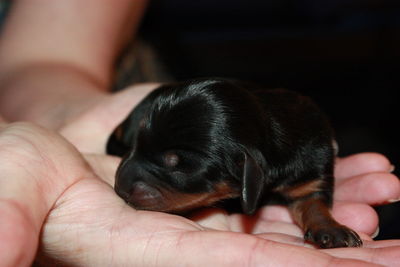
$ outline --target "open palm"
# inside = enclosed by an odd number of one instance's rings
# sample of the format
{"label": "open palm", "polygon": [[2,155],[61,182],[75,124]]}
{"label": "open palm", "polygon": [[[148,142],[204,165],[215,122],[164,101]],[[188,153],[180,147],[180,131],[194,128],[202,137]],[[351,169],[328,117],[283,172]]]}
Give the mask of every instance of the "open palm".
{"label": "open palm", "polygon": [[[43,230],[42,243],[42,251],[52,259],[59,259],[72,265],[97,266],[202,266],[209,264],[216,266],[257,266],[273,261],[277,264],[297,265],[304,260],[308,266],[323,266],[333,261],[339,261],[340,257],[349,258],[368,259],[373,247],[384,247],[386,243],[366,243],[365,248],[357,249],[357,253],[349,253],[351,249],[317,251],[311,248],[303,247],[302,235],[297,227],[292,224],[285,209],[277,207],[267,207],[262,210],[254,223],[252,219],[238,214],[229,216],[219,210],[206,210],[195,216],[194,221],[182,217],[164,213],[134,210],[117,197],[109,185],[93,177],[81,179],[68,188],[58,200],[49,215]],[[357,215],[357,219],[347,221],[358,230],[371,231],[376,225],[376,219],[371,212],[362,212],[368,207],[364,204],[344,204],[338,204],[337,217],[345,217],[350,207]],[[385,260],[391,263],[397,259],[393,248],[374,250],[385,254]],[[391,241],[390,246],[399,246],[400,242]],[[255,235],[240,233],[247,229]],[[251,229],[247,228],[249,224],[255,226]],[[356,223],[363,221],[367,226]],[[376,262],[383,262],[377,256]],[[357,263],[350,261],[342,261],[346,263]]]}
{"label": "open palm", "polygon": [[[336,182],[335,207],[333,211],[338,221],[364,233],[371,235],[376,229],[378,222],[376,212],[368,205],[384,203],[387,199],[399,199],[399,185],[396,177],[387,173],[391,166],[387,159],[380,155],[371,153],[364,153],[344,159],[338,159],[335,172]],[[79,116],[70,120],[60,131],[64,136],[82,152],[91,154],[93,159],[101,159],[101,155],[104,155],[107,138],[117,125],[122,121],[138,102],[157,86],[157,84],[143,84],[128,88],[116,94],[103,95],[89,108]],[[102,172],[101,177],[113,186],[114,177],[117,160],[109,157],[107,161],[93,162],[96,170]],[[293,224],[287,209],[280,207],[272,207],[261,211],[258,217],[274,220],[282,220],[286,223]],[[207,216],[203,216],[202,223],[208,222]],[[353,215],[362,214],[369,217],[363,218]],[[247,226],[244,230],[248,232],[257,228],[251,229]],[[220,224],[230,224],[220,220]]]}
{"label": "open palm", "polygon": [[[84,251],[89,255],[87,248],[92,247],[94,252],[91,259],[100,262],[113,259],[125,260],[131,263],[133,255],[144,263],[160,263],[163,267],[170,260],[171,265],[176,264],[178,259],[183,263],[188,259],[176,257],[176,250],[182,243],[182,256],[188,250],[196,250],[198,245],[197,239],[204,240],[206,250],[213,254],[222,251],[241,248],[238,255],[231,255],[229,259],[221,257],[221,263],[230,260],[241,267],[246,252],[249,256],[254,253],[252,244],[262,239],[281,242],[270,244],[281,249],[288,249],[283,243],[305,246],[300,229],[294,225],[286,208],[274,206],[261,209],[257,215],[252,217],[237,214],[227,215],[223,210],[207,209],[198,213],[190,220],[182,217],[161,213],[141,211],[136,211],[126,205],[114,193],[111,187],[118,159],[101,155],[87,155],[87,159],[91,164],[94,170],[108,185],[96,179],[81,180],[64,193],[57,206],[62,210],[61,214],[55,209],[48,218],[44,233],[51,237],[58,236],[57,231],[65,233],[63,226],[68,225],[71,240],[56,239],[60,244],[49,238],[49,244],[61,247],[66,243],[75,245],[70,251]],[[333,214],[338,221],[362,233],[364,239],[376,231],[378,223],[377,215],[370,205],[384,202],[390,199],[397,199],[400,191],[397,178],[387,172],[391,165],[382,155],[367,153],[338,160],[336,171],[336,190]],[[153,87],[154,85],[131,88],[115,95],[107,96],[90,110],[62,129],[63,135],[82,151],[93,153],[103,153],[107,137],[114,128],[127,114]],[[160,254],[155,258],[146,258],[147,247],[158,247]],[[92,237],[80,244],[73,239],[77,236],[85,236],[89,232]],[[366,246],[375,246],[379,243],[367,243]],[[65,205],[70,213],[64,214]],[[210,257],[209,261],[216,261],[216,257]],[[99,253],[99,248],[104,248],[103,253]],[[241,233],[250,233],[255,235],[249,236]],[[132,255],[132,251],[142,251]],[[116,246],[109,251],[111,244]],[[104,247],[98,244],[110,244]],[[193,262],[201,264],[193,258]],[[68,223],[62,220],[68,218]],[[229,238],[229,243],[224,238]]]}

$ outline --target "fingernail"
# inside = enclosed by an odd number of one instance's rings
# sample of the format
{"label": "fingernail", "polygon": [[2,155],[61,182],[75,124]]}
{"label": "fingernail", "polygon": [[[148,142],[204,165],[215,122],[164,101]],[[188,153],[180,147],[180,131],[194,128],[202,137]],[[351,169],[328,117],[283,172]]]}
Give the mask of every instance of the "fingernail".
{"label": "fingernail", "polygon": [[391,203],[399,202],[400,201],[400,197],[399,199],[389,199],[388,202]]}
{"label": "fingernail", "polygon": [[392,173],[394,172],[395,168],[394,164],[393,166],[392,164],[389,169],[389,172]]}
{"label": "fingernail", "polygon": [[376,230],[371,236],[372,239],[373,237],[373,239],[377,237],[379,235],[380,229],[378,226]]}

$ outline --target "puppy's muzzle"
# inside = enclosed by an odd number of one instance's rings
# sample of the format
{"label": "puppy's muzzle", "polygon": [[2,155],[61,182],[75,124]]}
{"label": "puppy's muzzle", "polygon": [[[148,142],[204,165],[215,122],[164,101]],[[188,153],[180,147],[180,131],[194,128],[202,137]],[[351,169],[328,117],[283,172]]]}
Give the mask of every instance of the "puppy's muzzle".
{"label": "puppy's muzzle", "polygon": [[126,188],[116,187],[117,194],[127,202],[136,208],[140,208],[145,209],[151,207],[155,207],[160,206],[160,203],[162,203],[163,199],[161,192],[157,189],[145,183],[145,182],[140,181],[134,183],[127,191]]}
{"label": "puppy's muzzle", "polygon": [[155,188],[150,186],[143,182],[136,182],[132,187],[132,191],[128,200],[128,202],[132,203],[138,206],[154,206],[158,204],[161,200],[162,196],[159,190]]}

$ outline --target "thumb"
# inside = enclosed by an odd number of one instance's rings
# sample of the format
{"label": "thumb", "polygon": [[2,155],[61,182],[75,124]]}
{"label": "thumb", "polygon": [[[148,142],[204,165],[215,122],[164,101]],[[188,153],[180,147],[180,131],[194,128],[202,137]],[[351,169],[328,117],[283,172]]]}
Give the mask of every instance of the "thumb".
{"label": "thumb", "polygon": [[2,266],[29,266],[35,254],[42,225],[50,209],[61,194],[78,179],[92,175],[90,169],[76,150],[60,136],[46,129],[27,123],[14,123],[1,127],[0,132],[0,157],[3,161],[0,165],[0,216],[1,220],[0,227],[0,261]]}
{"label": "thumb", "polygon": [[108,184],[112,186],[114,185],[116,171],[119,164],[121,160],[121,158],[113,156],[94,154],[84,154],[84,157],[89,164],[92,168],[96,175]]}

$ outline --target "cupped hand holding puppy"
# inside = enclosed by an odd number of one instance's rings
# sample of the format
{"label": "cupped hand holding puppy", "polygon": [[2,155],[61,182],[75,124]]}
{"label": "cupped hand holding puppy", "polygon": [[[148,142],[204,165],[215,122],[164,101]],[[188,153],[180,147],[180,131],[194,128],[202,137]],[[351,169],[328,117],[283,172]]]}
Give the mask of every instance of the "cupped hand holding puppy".
{"label": "cupped hand holding puppy", "polygon": [[[39,243],[38,261],[53,267],[55,263],[76,266],[202,266],[209,264],[215,266],[235,266],[290,265],[297,266],[301,263],[311,266],[322,266],[334,263],[364,266],[371,263],[396,266],[400,249],[400,241],[366,242],[365,247],[318,251],[304,246],[298,237],[299,232],[288,217],[285,210],[274,207],[268,207],[261,210],[255,223],[249,228],[250,218],[240,215],[227,216],[223,211],[213,211],[198,217],[196,221],[164,213],[137,211],[126,205],[100,177],[107,181],[117,166],[118,160],[107,156],[86,155],[91,168],[77,150],[57,134],[34,125],[17,123],[3,126],[0,133],[0,155],[2,159],[0,185],[0,210],[2,221],[0,228],[0,260],[4,266],[28,266],[35,256],[35,252]],[[338,182],[334,214],[339,221],[348,224],[356,230],[369,234],[376,229],[376,216],[367,204],[381,202],[399,195],[398,183],[394,190],[392,176],[386,172],[389,164],[384,157],[373,154],[364,154],[340,160],[336,171]],[[364,189],[366,193],[376,190],[375,199],[366,199],[356,193],[362,186],[357,182],[376,175],[381,178],[374,186],[366,185]],[[347,219],[349,206],[354,214]]]}
{"label": "cupped hand holding puppy", "polygon": [[[335,201],[334,213],[342,223],[371,235],[377,231],[378,220],[376,212],[368,205],[373,205],[380,204],[398,199],[400,190],[397,177],[389,173],[392,167],[389,162],[384,156],[374,153],[361,153],[342,159],[337,159],[335,174],[336,180]],[[115,94],[106,95],[95,105],[63,127],[60,132],[82,152],[102,154],[105,148],[105,144],[110,133],[127,115],[137,103],[141,100],[151,91],[156,88],[157,84],[143,84],[130,87],[123,91]],[[290,218],[286,208],[270,207],[265,210],[281,211],[279,213],[282,218]],[[357,213],[353,210],[359,210],[360,213],[370,215],[369,220],[357,220]],[[112,186],[114,182],[114,172],[110,172],[107,176],[109,182]]]}

